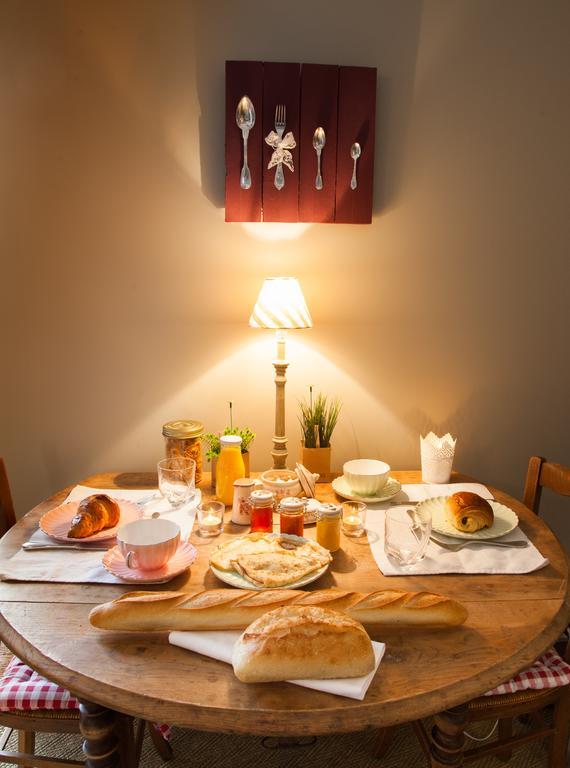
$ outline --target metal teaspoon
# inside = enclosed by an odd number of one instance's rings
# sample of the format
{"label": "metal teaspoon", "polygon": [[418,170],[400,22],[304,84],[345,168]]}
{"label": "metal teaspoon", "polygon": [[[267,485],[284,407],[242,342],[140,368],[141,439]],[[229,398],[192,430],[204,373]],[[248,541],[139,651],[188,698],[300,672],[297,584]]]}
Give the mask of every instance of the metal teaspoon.
{"label": "metal teaspoon", "polygon": [[317,155],[317,174],[315,182],[315,188],[318,190],[322,190],[323,186],[323,182],[321,172],[321,154],[326,142],[326,137],[324,129],[322,127],[318,127],[314,132],[313,141],[313,146]]}
{"label": "metal teaspoon", "polygon": [[361,154],[361,148],[359,143],[355,142],[351,147],[350,154],[354,162],[353,168],[353,172],[351,181],[350,186],[353,191],[357,188],[357,177],[356,175],[357,161]]}
{"label": "metal teaspoon", "polygon": [[240,176],[240,187],[245,190],[251,188],[251,174],[248,166],[247,147],[249,132],[255,124],[255,110],[253,104],[246,94],[239,101],[236,111],[236,122],[242,133],[244,158]]}

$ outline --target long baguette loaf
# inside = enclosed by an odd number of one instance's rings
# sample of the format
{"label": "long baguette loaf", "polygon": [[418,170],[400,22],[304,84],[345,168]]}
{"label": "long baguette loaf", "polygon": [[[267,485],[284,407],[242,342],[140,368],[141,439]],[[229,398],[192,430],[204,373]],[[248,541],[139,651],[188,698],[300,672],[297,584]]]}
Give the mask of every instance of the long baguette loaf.
{"label": "long baguette loaf", "polygon": [[181,592],[132,592],[94,608],[89,616],[91,624],[101,629],[147,631],[224,630],[245,628],[253,621],[268,611],[281,606],[316,606],[330,608],[345,614],[365,625],[444,627],[461,625],[467,617],[467,610],[462,604],[440,595],[424,592],[407,592],[395,590],[384,590],[368,594],[330,589],[308,592],[297,590],[280,589],[261,591],[230,589],[214,589],[191,595]]}

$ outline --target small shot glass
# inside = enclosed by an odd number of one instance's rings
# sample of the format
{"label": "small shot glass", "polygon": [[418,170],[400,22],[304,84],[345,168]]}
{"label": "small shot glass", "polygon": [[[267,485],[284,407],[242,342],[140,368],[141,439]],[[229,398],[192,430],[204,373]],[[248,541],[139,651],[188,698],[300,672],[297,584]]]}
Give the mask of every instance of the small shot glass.
{"label": "small shot glass", "polygon": [[347,501],[342,504],[342,529],[345,535],[353,537],[359,537],[364,535],[366,531],[365,527],[367,507],[365,503],[356,501]]}
{"label": "small shot glass", "polygon": [[224,520],[225,505],[220,501],[203,501],[197,506],[198,526],[198,532],[200,536],[205,537],[217,536],[222,532]]}

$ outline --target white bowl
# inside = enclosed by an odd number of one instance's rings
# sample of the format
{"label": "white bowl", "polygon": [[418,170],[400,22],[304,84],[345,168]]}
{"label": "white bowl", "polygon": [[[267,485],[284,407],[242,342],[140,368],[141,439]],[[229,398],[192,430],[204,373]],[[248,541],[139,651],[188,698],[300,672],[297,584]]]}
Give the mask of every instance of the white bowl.
{"label": "white bowl", "polygon": [[353,492],[361,496],[377,496],[384,487],[387,481],[390,470],[390,466],[386,463],[382,461],[371,459],[357,459],[346,462],[343,466],[343,472],[347,482]]}
{"label": "white bowl", "polygon": [[286,469],[271,469],[262,473],[261,480],[263,488],[272,492],[277,502],[287,496],[299,496],[302,491],[298,476],[294,471]]}

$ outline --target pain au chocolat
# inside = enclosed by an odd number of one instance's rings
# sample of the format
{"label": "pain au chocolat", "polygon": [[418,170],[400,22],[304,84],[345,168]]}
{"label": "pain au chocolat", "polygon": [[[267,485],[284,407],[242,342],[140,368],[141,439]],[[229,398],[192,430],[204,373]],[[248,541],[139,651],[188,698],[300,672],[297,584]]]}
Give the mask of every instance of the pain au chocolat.
{"label": "pain au chocolat", "polygon": [[484,528],[489,528],[493,525],[494,519],[493,509],[487,500],[472,492],[458,492],[447,498],[446,503],[446,507],[448,518],[451,523],[457,530],[468,533],[473,533]]}

